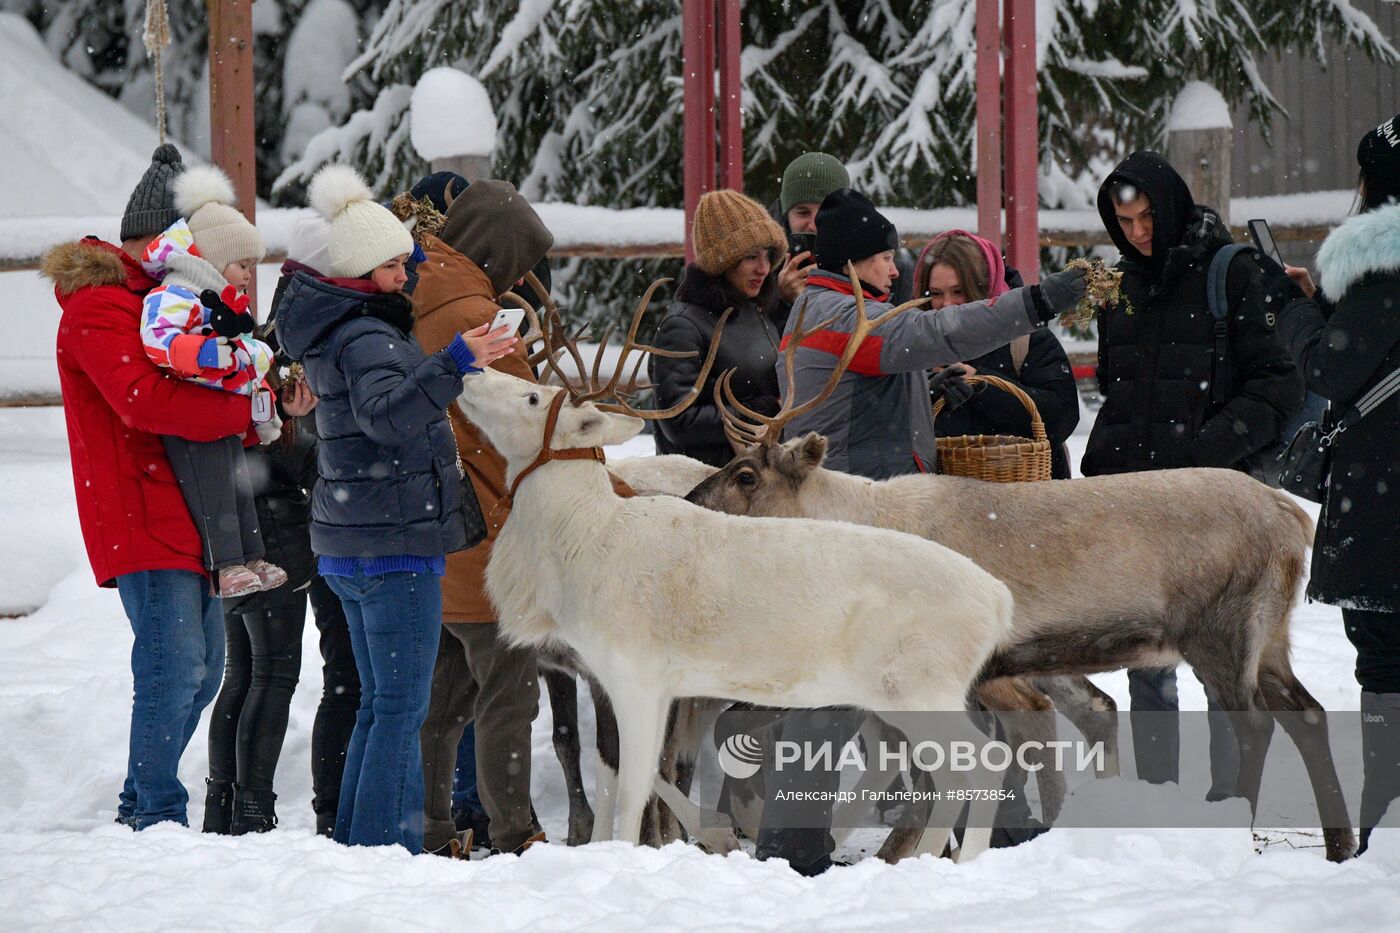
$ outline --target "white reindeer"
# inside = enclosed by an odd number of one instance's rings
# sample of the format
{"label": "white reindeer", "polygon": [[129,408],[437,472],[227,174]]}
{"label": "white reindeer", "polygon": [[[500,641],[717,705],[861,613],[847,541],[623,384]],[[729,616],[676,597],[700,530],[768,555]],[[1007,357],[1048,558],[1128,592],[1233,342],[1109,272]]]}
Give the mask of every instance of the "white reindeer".
{"label": "white reindeer", "polygon": [[[573,649],[613,698],[620,738],[618,807],[621,839],[638,842],[642,809],[652,789],[667,711],[675,697],[717,696],[774,706],[815,707],[838,705],[898,711],[881,714],[912,741],[948,741],[948,733],[935,735],[917,711],[964,710],[969,687],[993,650],[1008,635],[1013,604],[1008,589],[965,557],[914,536],[838,523],[742,518],[711,512],[668,497],[618,498],[602,463],[587,452],[634,437],[642,422],[589,403],[570,405],[564,391],[489,370],[467,378],[458,405],[507,459],[514,504],[487,569],[487,590],[499,612],[502,635],[516,644],[542,646],[558,641]],[[970,858],[986,847],[996,794],[974,801],[960,858]],[[942,800],[934,809],[919,851],[942,851],[959,804]],[[996,790],[996,778],[979,768],[969,772],[946,772],[939,787]],[[987,738],[959,716],[955,739],[983,743]]]}

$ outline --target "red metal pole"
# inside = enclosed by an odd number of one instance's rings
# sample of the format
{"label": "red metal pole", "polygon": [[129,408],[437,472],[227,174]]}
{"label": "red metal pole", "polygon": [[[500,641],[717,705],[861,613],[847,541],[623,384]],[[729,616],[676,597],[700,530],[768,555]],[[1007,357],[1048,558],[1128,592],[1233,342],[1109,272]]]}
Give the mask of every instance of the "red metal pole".
{"label": "red metal pole", "polygon": [[994,243],[1002,244],[1001,210],[1002,206],[1001,59],[999,0],[977,0],[975,28],[976,32],[976,151],[978,225],[979,235]]}
{"label": "red metal pole", "polygon": [[1038,128],[1036,59],[1035,0],[1005,0],[1006,106],[1006,152],[1008,259],[1021,273],[1027,285],[1039,281],[1038,200]]}
{"label": "red metal pole", "polygon": [[715,57],[713,0],[682,0],[683,33],[683,114],[686,263],[694,261],[692,230],[695,207],[702,195],[713,188],[715,179],[714,62]]}
{"label": "red metal pole", "polygon": [[[252,0],[207,0],[209,26],[208,51],[210,74],[210,142],[211,160],[229,175],[238,200],[238,207],[250,222],[256,222],[256,161],[254,111]],[[256,308],[255,283],[248,289]]]}
{"label": "red metal pole", "polygon": [[718,0],[718,16],[717,27],[719,70],[719,110],[720,186],[743,192],[743,131],[741,111],[742,97],[740,62],[741,44],[741,32],[739,0]]}

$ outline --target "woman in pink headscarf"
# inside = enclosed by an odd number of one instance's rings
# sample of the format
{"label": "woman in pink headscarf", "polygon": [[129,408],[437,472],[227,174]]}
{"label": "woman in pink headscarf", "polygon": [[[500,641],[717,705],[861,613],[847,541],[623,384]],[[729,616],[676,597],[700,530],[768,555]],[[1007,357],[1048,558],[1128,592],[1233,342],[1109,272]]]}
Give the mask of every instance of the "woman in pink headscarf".
{"label": "woman in pink headscarf", "polygon": [[[1032,398],[1040,413],[1053,446],[1052,477],[1069,478],[1071,474],[1065,443],[1079,421],[1077,390],[1065,352],[1054,332],[1047,328],[1016,339],[1011,344],[960,364],[969,374],[995,375],[1018,386]],[[1007,267],[999,249],[988,240],[959,229],[939,234],[922,250],[914,271],[914,295],[931,297],[931,307],[936,308],[996,297],[1022,284],[1019,273]],[[987,434],[1030,435],[1030,417],[1021,403],[1009,394],[984,384],[977,387],[970,397],[943,389],[945,407],[935,423],[939,436]]]}

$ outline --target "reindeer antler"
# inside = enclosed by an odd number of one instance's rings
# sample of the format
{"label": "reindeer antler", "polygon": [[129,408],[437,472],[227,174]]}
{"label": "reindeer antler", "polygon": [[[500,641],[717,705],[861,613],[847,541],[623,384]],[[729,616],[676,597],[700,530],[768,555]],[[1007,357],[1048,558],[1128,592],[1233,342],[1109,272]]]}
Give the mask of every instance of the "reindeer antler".
{"label": "reindeer antler", "polygon": [[753,411],[739,401],[732,387],[733,369],[722,374],[715,387],[716,399],[727,437],[737,453],[749,447],[761,444],[766,446],[777,443],[788,423],[818,407],[832,394],[866,337],[892,319],[927,302],[927,297],[908,301],[871,320],[867,315],[862,287],[852,264],[848,263],[847,269],[852,285],[856,308],[856,321],[842,354],[838,358],[824,387],[816,396],[799,405],[795,405],[796,391],[795,361],[797,348],[809,337],[829,327],[835,320],[834,315],[809,330],[803,329],[807,300],[805,295],[798,309],[798,318],[783,353],[786,382],[783,405],[777,414],[769,416]]}
{"label": "reindeer antler", "polygon": [[[572,336],[568,335],[557,305],[542,284],[530,273],[526,280],[544,300],[545,312],[543,319],[532,318],[532,334],[537,327],[545,347],[530,357],[532,363],[545,365],[568,393],[575,406],[591,401],[602,410],[653,420],[674,417],[695,401],[713,366],[723,329],[732,312],[727,309],[718,323],[695,387],[677,404],[660,411],[633,408],[629,401],[650,385],[639,381],[640,370],[649,355],[669,359],[693,358],[699,355],[696,351],[667,350],[638,342],[637,336],[641,323],[657,290],[672,280],[663,278],[653,281],[639,300],[629,325],[622,348],[609,378],[604,380],[601,374],[608,343],[616,328],[611,325],[603,331],[591,367],[586,364],[577,344],[589,328],[581,326]],[[558,362],[568,353],[578,376],[567,374]],[[632,363],[630,375],[626,370],[630,359]],[[524,306],[517,295],[511,299]]]}

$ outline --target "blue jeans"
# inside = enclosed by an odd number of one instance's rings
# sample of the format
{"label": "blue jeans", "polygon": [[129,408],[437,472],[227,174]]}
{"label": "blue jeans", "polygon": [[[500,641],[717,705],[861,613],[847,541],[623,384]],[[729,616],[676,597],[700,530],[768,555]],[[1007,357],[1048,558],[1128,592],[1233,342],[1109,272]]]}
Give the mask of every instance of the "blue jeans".
{"label": "blue jeans", "polygon": [[165,820],[187,825],[188,793],[177,777],[179,761],[199,721],[200,715],[216,694],[222,673],[224,649],[221,601],[209,594],[209,582],[200,574],[178,570],[152,570],[117,576],[117,589],[134,634],[131,662],[134,686],[127,775],[118,806],[118,818],[139,830]]}
{"label": "blue jeans", "polygon": [[468,809],[480,813],[485,811],[477,790],[474,722],[469,722],[464,729],[458,749],[452,797],[452,808],[454,812],[461,809]]}
{"label": "blue jeans", "polygon": [[402,845],[415,855],[422,850],[424,789],[419,733],[426,717],[442,619],[440,579],[434,574],[398,572],[366,577],[362,570],[352,577],[328,576],[326,582],[342,600],[361,685],[361,701],[347,754],[333,839],[348,845]]}
{"label": "blue jeans", "polygon": [[[1129,686],[1134,742],[1133,750],[1139,779],[1158,784],[1179,782],[1180,728],[1176,718],[1156,714],[1178,711],[1176,668],[1129,669]],[[1241,762],[1239,746],[1228,713],[1221,708],[1207,689],[1210,771],[1212,781],[1207,800],[1221,800],[1234,796]],[[1272,735],[1272,721],[1267,728]]]}

